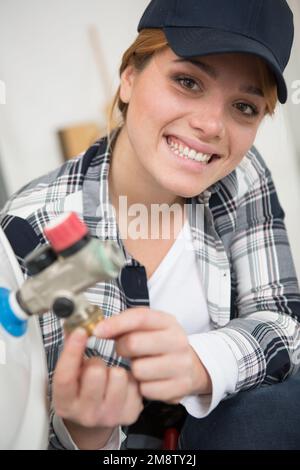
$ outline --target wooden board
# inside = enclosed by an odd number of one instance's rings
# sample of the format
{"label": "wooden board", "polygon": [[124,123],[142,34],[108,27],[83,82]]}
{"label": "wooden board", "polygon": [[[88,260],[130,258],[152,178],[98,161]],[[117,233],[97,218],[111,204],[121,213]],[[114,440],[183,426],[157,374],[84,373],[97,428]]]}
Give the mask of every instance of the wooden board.
{"label": "wooden board", "polygon": [[85,151],[91,145],[104,134],[103,130],[97,124],[93,123],[86,123],[73,126],[67,127],[58,131],[59,138],[61,145],[64,158],[66,160],[70,159]]}

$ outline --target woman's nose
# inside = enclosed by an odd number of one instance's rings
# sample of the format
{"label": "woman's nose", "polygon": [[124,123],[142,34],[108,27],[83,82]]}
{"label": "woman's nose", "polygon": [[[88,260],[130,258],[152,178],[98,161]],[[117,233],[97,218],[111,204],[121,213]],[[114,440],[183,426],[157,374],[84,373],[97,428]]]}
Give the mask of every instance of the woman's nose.
{"label": "woman's nose", "polygon": [[199,133],[200,132],[202,138],[211,139],[220,139],[224,138],[225,134],[225,119],[224,110],[221,105],[212,105],[206,107],[202,107],[195,113],[190,117],[190,126],[194,129]]}

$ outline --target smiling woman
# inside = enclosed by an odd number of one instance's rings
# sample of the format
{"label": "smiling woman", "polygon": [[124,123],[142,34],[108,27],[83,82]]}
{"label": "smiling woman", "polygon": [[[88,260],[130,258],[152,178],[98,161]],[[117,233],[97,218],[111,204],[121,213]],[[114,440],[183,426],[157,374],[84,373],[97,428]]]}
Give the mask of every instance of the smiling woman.
{"label": "smiling woman", "polygon": [[[120,124],[80,156],[48,175],[32,182],[11,198],[2,215],[2,225],[21,263],[33,246],[44,243],[43,226],[59,213],[72,209],[82,216],[94,237],[114,240],[124,252],[126,265],[117,281],[98,284],[86,294],[89,301],[100,306],[108,318],[97,326],[87,348],[88,360],[82,359],[87,339],[84,332],[76,331],[64,344],[62,323],[49,311],[41,321],[52,387],[52,421],[51,448],[80,449],[145,448],[175,448],[180,433],[179,446],[185,449],[296,449],[300,444],[300,416],[295,409],[299,394],[300,295],[281,208],[269,169],[253,144],[257,132],[266,115],[273,113],[277,102],[286,103],[287,91],[283,73],[289,59],[293,37],[293,16],[285,0],[152,0],[139,23],[137,40],[124,54],[120,70],[120,85],[113,105],[121,114]],[[161,235],[166,222],[158,217],[153,232],[151,223],[154,205],[167,213],[168,237]],[[137,207],[142,207],[139,223],[132,224]],[[175,205],[182,216],[178,225],[175,215]]]}

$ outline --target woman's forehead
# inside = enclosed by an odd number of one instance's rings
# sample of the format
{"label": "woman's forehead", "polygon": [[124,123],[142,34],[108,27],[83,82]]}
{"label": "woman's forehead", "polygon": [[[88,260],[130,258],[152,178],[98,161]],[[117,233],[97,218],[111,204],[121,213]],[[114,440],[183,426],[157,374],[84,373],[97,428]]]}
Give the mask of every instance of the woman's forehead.
{"label": "woman's forehead", "polygon": [[202,63],[207,64],[207,71],[211,70],[213,75],[214,67],[216,71],[215,75],[217,75],[217,68],[223,65],[228,65],[233,64],[237,66],[241,65],[246,66],[252,67],[258,63],[259,57],[255,55],[246,53],[237,52],[223,53],[204,55],[192,57],[181,57],[175,54],[170,47],[167,47],[157,53],[157,55],[162,62],[171,63],[182,63],[186,62],[189,63],[198,62]]}
{"label": "woman's forehead", "polygon": [[259,76],[258,72],[260,61],[258,57],[254,55],[245,53],[225,53],[192,57],[187,58],[178,56],[168,47],[156,54],[156,61],[161,69],[162,70],[181,64],[188,65],[192,64],[207,75],[216,80],[220,77],[224,76],[224,71],[227,73],[232,73],[235,77],[246,76],[254,80]]}
{"label": "woman's forehead", "polygon": [[[265,97],[264,92],[261,71],[259,70],[260,64],[258,57],[253,55],[240,53],[226,53],[203,56],[199,56],[191,58],[185,58],[177,56],[170,48],[166,48],[165,50],[155,54],[154,63],[156,73],[161,76],[166,76],[172,71],[176,71],[191,74],[199,70],[221,86],[224,90],[238,90],[244,93],[261,98]],[[178,64],[185,64],[182,68],[178,68]],[[153,79],[152,70],[151,69],[150,74]]]}

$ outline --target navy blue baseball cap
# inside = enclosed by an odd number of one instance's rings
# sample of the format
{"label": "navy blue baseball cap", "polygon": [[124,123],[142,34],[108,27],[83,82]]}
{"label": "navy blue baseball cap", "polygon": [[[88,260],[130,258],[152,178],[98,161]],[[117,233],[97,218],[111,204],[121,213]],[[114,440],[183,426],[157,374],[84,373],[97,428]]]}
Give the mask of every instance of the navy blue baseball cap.
{"label": "navy blue baseball cap", "polygon": [[285,0],[152,0],[146,9],[138,25],[138,31],[149,28],[158,28],[164,31],[169,45],[176,55],[186,58],[222,53],[247,53],[256,55],[265,60],[275,77],[278,91],[278,98],[281,103],[286,103],[288,95],[283,73],[290,57],[294,35],[293,14]]}

